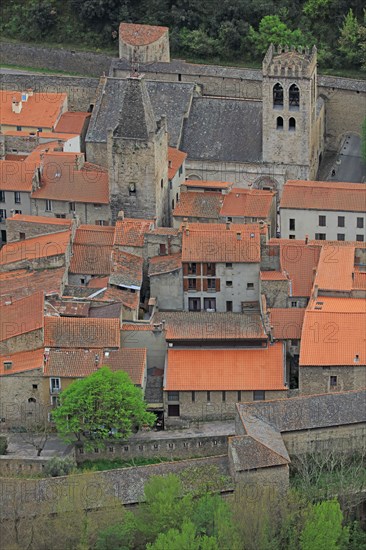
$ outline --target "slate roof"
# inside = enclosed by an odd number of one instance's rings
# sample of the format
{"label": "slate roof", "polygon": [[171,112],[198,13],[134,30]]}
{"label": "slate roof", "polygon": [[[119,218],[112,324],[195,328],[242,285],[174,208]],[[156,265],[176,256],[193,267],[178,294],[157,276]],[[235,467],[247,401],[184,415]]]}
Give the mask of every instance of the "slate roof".
{"label": "slate roof", "polygon": [[[146,86],[151,102],[156,119],[160,119],[162,115],[167,115],[167,122],[169,138],[169,145],[173,147],[178,147],[183,124],[184,117],[189,109],[195,86],[193,83],[179,83],[156,81],[146,81]],[[126,79],[107,78],[102,91],[93,110],[86,138],[88,142],[107,142],[107,130],[110,128],[115,128],[123,102],[123,98],[127,83]]]}
{"label": "slate roof", "polygon": [[194,97],[189,117],[185,120],[182,141],[179,147],[183,151],[187,152],[189,160],[198,160],[232,162],[260,162],[262,158],[262,104],[258,101],[246,101],[240,100],[203,97]]}
{"label": "slate roof", "polygon": [[114,249],[112,253],[112,268],[109,280],[110,284],[120,286],[136,288],[140,289],[142,284],[143,274],[142,275],[143,265],[143,259],[139,256],[118,250]]}
{"label": "slate roof", "polygon": [[155,132],[157,128],[154,113],[146,86],[146,82],[140,77],[128,77],[125,82],[121,108],[117,126],[113,134],[117,137],[131,139],[148,140],[150,134]]}
{"label": "slate roof", "polygon": [[[251,470],[255,469],[288,464],[290,461],[283,456],[275,452],[270,448],[254,438],[246,436],[229,437],[230,451],[235,471]],[[284,444],[282,443],[284,453],[287,452]]]}
{"label": "slate roof", "polygon": [[254,416],[269,423],[281,432],[288,432],[359,423],[366,421],[366,390],[345,392],[334,392],[326,394],[313,395],[288,399],[237,404],[237,408],[244,425],[248,416]]}

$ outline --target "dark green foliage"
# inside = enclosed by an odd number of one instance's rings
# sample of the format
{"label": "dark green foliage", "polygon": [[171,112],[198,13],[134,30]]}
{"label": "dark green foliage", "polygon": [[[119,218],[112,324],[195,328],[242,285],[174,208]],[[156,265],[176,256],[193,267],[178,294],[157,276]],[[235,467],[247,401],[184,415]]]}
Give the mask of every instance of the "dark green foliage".
{"label": "dark green foliage", "polygon": [[60,2],[53,0],[3,0],[0,30],[3,36],[27,41],[55,43],[66,45],[117,50],[119,22],[123,21],[168,26],[170,30],[171,52],[173,56],[201,61],[259,63],[267,46],[270,42],[287,44],[317,46],[320,65],[329,69],[350,68],[359,69],[366,66],[366,33],[364,17],[364,2],[357,0],[217,0],[64,0]]}
{"label": "dark green foliage", "polygon": [[5,455],[7,452],[8,442],[7,444],[7,439],[5,436],[1,436],[0,439],[0,455]]}
{"label": "dark green foliage", "polygon": [[75,462],[70,458],[54,457],[48,461],[44,469],[44,473],[46,476],[53,477],[63,476],[72,473],[75,468]]}

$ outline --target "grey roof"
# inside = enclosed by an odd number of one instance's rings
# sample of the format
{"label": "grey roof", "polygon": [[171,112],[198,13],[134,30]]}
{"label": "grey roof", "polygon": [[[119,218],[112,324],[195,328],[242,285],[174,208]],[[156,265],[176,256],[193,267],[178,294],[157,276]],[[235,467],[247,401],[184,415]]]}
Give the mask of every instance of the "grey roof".
{"label": "grey roof", "polygon": [[[146,88],[149,95],[156,120],[160,119],[162,115],[166,115],[169,138],[169,146],[178,147],[183,124],[184,116],[188,113],[190,106],[195,86],[194,84],[186,83],[181,83],[146,81]],[[86,138],[88,142],[107,142],[107,130],[115,127],[119,118],[119,113],[122,109],[122,120],[124,116],[124,96],[129,80],[113,78],[107,78],[105,82],[100,89],[91,118]],[[129,123],[134,122],[129,117]],[[132,131],[129,127],[128,132]]]}
{"label": "grey roof", "polygon": [[[229,452],[231,455],[235,470],[240,471],[288,464],[291,460],[277,453],[270,448],[250,436],[237,436],[229,439]],[[288,454],[283,443],[282,443],[285,453]]]}
{"label": "grey roof", "polygon": [[277,454],[289,462],[290,460],[287,450],[285,446],[280,432],[277,428],[255,415],[249,415],[245,417],[244,426],[247,435],[251,437]]}
{"label": "grey roof", "polygon": [[123,90],[122,104],[118,124],[114,132],[114,136],[123,138],[147,140],[150,133],[155,133],[156,129],[156,124],[154,112],[151,103],[149,95],[146,88],[146,82],[141,78],[127,78]]}
{"label": "grey roof", "polygon": [[238,404],[238,410],[245,427],[250,417],[255,417],[268,423],[281,432],[286,432],[360,423],[366,421],[366,390],[345,392],[307,396],[295,398],[273,401],[242,404]]}
{"label": "grey roof", "polygon": [[220,98],[194,97],[190,114],[184,125],[182,141],[179,148],[188,154],[188,160],[206,160],[230,162],[260,162],[262,157],[262,103],[258,101],[251,101]]}
{"label": "grey roof", "polygon": [[90,307],[89,312],[89,317],[94,318],[120,318],[121,314],[122,304],[120,303],[114,303],[101,306],[94,306]]}

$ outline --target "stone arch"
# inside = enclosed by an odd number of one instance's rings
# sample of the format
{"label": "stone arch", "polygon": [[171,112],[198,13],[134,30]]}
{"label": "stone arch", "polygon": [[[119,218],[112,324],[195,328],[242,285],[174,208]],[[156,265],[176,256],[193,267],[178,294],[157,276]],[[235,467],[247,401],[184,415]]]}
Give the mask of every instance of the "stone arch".
{"label": "stone arch", "polygon": [[284,121],[283,117],[279,116],[276,119],[276,129],[279,130],[283,130],[284,126]]}
{"label": "stone arch", "polygon": [[296,129],[296,119],[294,117],[290,117],[289,119],[288,128],[289,131],[295,131]]}
{"label": "stone arch", "polygon": [[186,180],[190,180],[201,181],[202,179],[202,178],[199,174],[192,172],[194,173],[191,173],[186,176]]}
{"label": "stone arch", "polygon": [[297,83],[292,83],[289,87],[288,93],[289,101],[289,110],[299,110],[300,106],[300,89]]}
{"label": "stone arch", "polygon": [[270,189],[276,192],[279,190],[279,183],[275,178],[268,176],[261,176],[254,181],[253,188],[256,189]]}
{"label": "stone arch", "polygon": [[279,81],[273,86],[272,90],[273,108],[283,108],[284,102],[284,90],[282,85]]}

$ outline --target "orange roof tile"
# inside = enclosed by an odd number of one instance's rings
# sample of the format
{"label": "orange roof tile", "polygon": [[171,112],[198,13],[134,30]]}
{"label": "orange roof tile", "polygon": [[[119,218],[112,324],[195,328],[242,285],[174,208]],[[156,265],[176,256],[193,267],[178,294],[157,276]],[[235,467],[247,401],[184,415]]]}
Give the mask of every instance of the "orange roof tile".
{"label": "orange roof tile", "polygon": [[32,271],[27,269],[15,270],[8,272],[0,273],[0,302],[3,303],[11,297],[13,300],[16,295],[17,299],[28,296],[40,291],[47,295],[55,293],[60,295],[62,287],[62,283],[65,275],[65,267]]}
{"label": "orange roof tile", "polygon": [[117,220],[115,228],[115,237],[114,244],[118,246],[137,247],[144,247],[144,237],[154,226],[154,222],[151,220],[146,220],[134,218],[126,218],[122,220]]}
{"label": "orange roof tile", "polygon": [[30,223],[43,224],[66,226],[70,227],[73,223],[73,219],[63,219],[45,216],[36,216],[30,215],[16,214],[9,218],[8,217],[8,221],[17,221]]}
{"label": "orange roof tile", "polygon": [[34,162],[38,166],[41,162],[41,156],[47,153],[52,152],[56,149],[60,149],[60,140],[55,141],[49,141],[45,143],[42,143],[33,149],[33,151],[29,154],[27,158],[27,162]]}
{"label": "orange roof tile", "polygon": [[143,258],[126,252],[114,249],[112,252],[112,265],[111,274],[109,280],[110,284],[136,289],[136,290],[141,288],[143,277]]}
{"label": "orange roof tile", "polygon": [[30,260],[61,255],[65,254],[70,242],[71,231],[64,231],[53,233],[6,244],[0,251],[0,265],[9,264],[25,260]]}
{"label": "orange roof tile", "polygon": [[364,299],[340,298],[331,298],[321,296],[311,302],[305,313],[301,342],[301,349],[299,362],[300,366],[355,366],[366,365],[366,305]]}
{"label": "orange roof tile", "polygon": [[308,181],[293,181],[291,180],[286,182],[282,194],[280,208],[303,209],[366,212],[366,187],[360,183],[330,182]]}
{"label": "orange roof tile", "polygon": [[203,230],[199,231],[190,229],[188,235],[186,229],[183,233],[182,244],[182,262],[225,262],[256,263],[260,261],[260,242],[259,225],[254,230],[250,225],[251,229],[238,232],[232,229],[228,230],[207,231]]}
{"label": "orange roof tile", "polygon": [[183,183],[189,188],[199,188],[218,189],[220,189],[218,190],[230,188],[233,184],[231,182],[227,182],[211,180],[187,180]]}
{"label": "orange roof tile", "polygon": [[319,260],[314,283],[320,290],[345,291],[351,291],[354,285],[353,279],[355,251],[354,247],[336,247],[324,245],[321,249]]}
{"label": "orange roof tile", "polygon": [[106,291],[102,295],[102,297],[97,297],[97,301],[120,302],[124,305],[122,306],[131,310],[136,311],[139,307],[139,292],[131,292],[125,289],[116,287],[108,287]]}
{"label": "orange roof tile", "polygon": [[76,348],[119,348],[120,342],[120,323],[118,319],[79,318],[59,317],[45,317],[45,347]]}
{"label": "orange roof tile", "polygon": [[14,301],[10,304],[0,306],[0,341],[4,341],[13,337],[40,329],[43,327],[44,310],[44,297],[42,292],[39,292],[30,296]]}
{"label": "orange roof tile", "polygon": [[83,131],[86,121],[91,117],[91,113],[87,112],[71,112],[67,111],[62,114],[55,128],[55,132],[64,133],[75,134],[80,135]]}
{"label": "orange roof tile", "polygon": [[217,219],[219,218],[220,210],[223,203],[223,197],[220,193],[214,192],[194,192],[183,192],[181,191],[179,201],[173,211],[173,217],[187,217]]}
{"label": "orange roof tile", "polygon": [[[40,347],[40,349],[29,351],[15,353],[13,354],[0,356],[0,376],[14,374],[28,371],[43,368],[44,353],[44,349]],[[4,367],[4,362],[11,362],[12,364],[10,369]]]}
{"label": "orange roof tile", "polygon": [[281,270],[288,274],[292,282],[292,296],[305,297],[310,296],[321,249],[317,246],[307,245],[302,241],[297,241],[293,245],[290,240],[287,244],[283,244],[281,239],[280,248],[280,252]]}
{"label": "orange roof tile", "polygon": [[120,370],[126,372],[132,380],[133,384],[142,386],[146,370],[147,351],[146,348],[137,349],[131,348],[122,348],[118,350],[109,352],[108,357],[105,353],[102,360],[102,364],[109,367],[114,371],[118,371]]}
{"label": "orange roof tile", "polygon": [[32,188],[32,182],[36,167],[36,163],[24,161],[23,162],[12,160],[0,160],[0,190],[7,191],[16,191],[31,192]]}
{"label": "orange roof tile", "polygon": [[271,308],[270,313],[270,323],[273,328],[273,335],[275,339],[300,339],[305,312],[305,308]]}
{"label": "orange roof tile", "polygon": [[22,108],[20,113],[16,113],[12,112],[12,101],[14,97],[17,101],[21,100],[21,94],[15,91],[1,90],[0,95],[1,106],[0,113],[0,124],[14,126],[44,128],[53,128],[57,122],[62,110],[67,103],[67,93],[51,93],[47,91],[40,93],[33,93],[33,95],[28,97],[27,101],[22,101]]}
{"label": "orange roof tile", "polygon": [[109,276],[105,276],[107,277],[93,277],[89,282],[87,285],[88,288],[92,288],[99,289],[103,288],[108,287]]}
{"label": "orange roof tile", "polygon": [[89,225],[82,225],[76,230],[74,240],[74,244],[82,245],[97,246],[112,246],[114,239],[114,227],[109,226]]}
{"label": "orange roof tile", "polygon": [[103,349],[95,349],[91,350],[87,349],[61,349],[59,350],[51,349],[48,354],[44,369],[44,376],[48,377],[53,376],[64,378],[80,378],[88,376],[96,371],[101,364],[100,361],[103,356]]}
{"label": "orange roof tile", "polygon": [[21,162],[25,160],[25,158],[26,160],[28,155],[10,154],[6,154],[4,160],[15,161]]}
{"label": "orange roof tile", "polygon": [[32,198],[40,198],[52,200],[105,204],[109,204],[109,195],[108,172],[102,167],[91,166],[87,164],[77,171],[75,164],[75,158],[81,155],[80,153],[71,153],[57,152],[55,153],[45,153],[43,159],[43,169],[40,187],[34,190],[32,194]]}
{"label": "orange roof tile", "polygon": [[354,275],[354,279],[353,288],[359,290],[366,290],[366,271],[361,271],[357,268],[355,268]]}
{"label": "orange roof tile", "polygon": [[73,245],[73,254],[70,261],[69,271],[74,274],[101,275],[109,275],[111,271],[111,260],[112,246],[101,246],[79,245]]}
{"label": "orange roof tile", "polygon": [[149,323],[150,324],[123,322],[122,327],[122,331],[134,332],[135,331],[152,331],[153,329],[153,325]]}
{"label": "orange roof tile", "polygon": [[268,218],[270,215],[272,206],[274,201],[275,193],[271,191],[250,189],[233,188],[229,194],[225,195],[223,205],[220,212],[220,216],[239,217]]}
{"label": "orange roof tile", "polygon": [[120,23],[119,30],[119,35],[123,40],[125,42],[131,45],[136,45],[138,46],[151,44],[163,36],[167,32],[169,31],[168,27],[125,23]]}
{"label": "orange roof tile", "polygon": [[260,279],[263,281],[273,281],[284,280],[288,280],[288,278],[285,273],[284,273],[280,271],[261,271],[260,274]]}
{"label": "orange roof tile", "polygon": [[223,391],[286,390],[284,383],[283,356],[283,343],[276,343],[265,349],[230,349],[226,350],[216,349],[214,353],[210,350],[168,350],[168,354],[165,385],[164,390],[185,391]]}
{"label": "orange roof tile", "polygon": [[188,154],[184,152],[172,147],[168,147],[168,176],[169,180],[173,179],[175,175],[184,162]]}
{"label": "orange roof tile", "polygon": [[167,273],[180,269],[182,266],[181,253],[162,256],[156,256],[149,259],[149,266],[148,275],[151,276]]}

